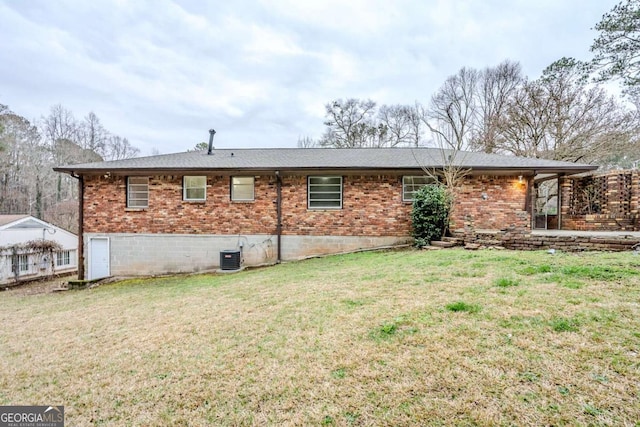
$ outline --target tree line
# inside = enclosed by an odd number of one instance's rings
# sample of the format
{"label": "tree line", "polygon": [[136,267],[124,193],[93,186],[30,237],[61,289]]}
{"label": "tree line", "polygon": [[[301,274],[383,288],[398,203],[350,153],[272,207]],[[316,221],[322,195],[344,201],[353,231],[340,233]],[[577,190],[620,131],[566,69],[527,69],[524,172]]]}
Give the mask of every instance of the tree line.
{"label": "tree line", "polygon": [[585,80],[581,65],[573,59],[563,58],[546,68],[539,78],[531,80],[524,76],[519,63],[506,60],[496,66],[481,70],[465,67],[447,78],[426,104],[416,102],[411,105],[383,105],[378,108],[374,101],[357,99],[337,99],[326,104],[325,132],[317,142],[304,137],[298,142],[301,147],[315,146],[340,148],[359,147],[431,146],[457,150],[468,150],[576,162],[582,162],[629,167],[640,158],[640,143],[638,136],[640,122],[637,111],[622,100],[608,93],[602,85]]}
{"label": "tree line", "polygon": [[[562,58],[549,65],[536,80],[524,76],[520,64],[509,60],[481,70],[465,67],[447,78],[426,103],[416,102],[409,105],[377,105],[374,101],[351,98],[333,100],[325,105],[325,130],[320,139],[299,138],[299,147],[371,147],[432,146],[456,150],[471,150],[557,160],[598,164],[607,167],[636,167],[640,157],[639,120],[640,77],[640,0],[625,0],[608,12],[594,28],[601,32],[591,47],[595,57],[589,61],[580,61],[573,58]],[[614,80],[622,83],[625,97],[611,95],[602,84]]]}
{"label": "tree line", "polygon": [[72,112],[61,105],[55,105],[50,108],[49,114],[32,123],[24,117],[10,110],[9,106],[0,104],[0,214],[22,214],[27,213],[72,231],[77,230],[78,207],[77,200],[77,180],[67,175],[54,172],[53,167],[67,164],[131,158],[139,155],[139,149],[133,146],[127,139],[111,133],[101,123],[97,115],[91,112],[81,119],[76,119]]}

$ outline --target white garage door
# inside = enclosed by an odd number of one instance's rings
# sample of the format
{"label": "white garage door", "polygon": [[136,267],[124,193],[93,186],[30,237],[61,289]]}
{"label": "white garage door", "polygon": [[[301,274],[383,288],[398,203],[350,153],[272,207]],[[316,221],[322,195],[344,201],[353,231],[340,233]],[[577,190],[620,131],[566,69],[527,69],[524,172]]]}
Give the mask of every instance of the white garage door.
{"label": "white garage door", "polygon": [[109,242],[108,238],[91,238],[89,241],[89,280],[107,277],[110,275],[109,255]]}

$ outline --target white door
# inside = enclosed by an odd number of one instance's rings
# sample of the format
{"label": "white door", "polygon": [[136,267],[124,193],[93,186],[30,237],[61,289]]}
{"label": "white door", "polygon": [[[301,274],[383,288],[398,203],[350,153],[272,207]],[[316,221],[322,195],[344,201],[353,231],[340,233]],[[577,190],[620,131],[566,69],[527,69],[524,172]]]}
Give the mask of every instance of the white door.
{"label": "white door", "polygon": [[89,243],[89,275],[88,279],[91,280],[110,276],[109,253],[109,242],[108,238],[90,238]]}

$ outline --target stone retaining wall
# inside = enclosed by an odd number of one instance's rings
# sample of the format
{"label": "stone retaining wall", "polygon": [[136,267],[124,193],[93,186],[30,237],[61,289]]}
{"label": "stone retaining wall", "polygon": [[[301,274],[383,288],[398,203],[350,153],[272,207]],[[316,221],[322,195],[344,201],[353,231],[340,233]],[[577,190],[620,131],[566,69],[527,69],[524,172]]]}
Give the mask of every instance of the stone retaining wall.
{"label": "stone retaining wall", "polygon": [[469,232],[453,234],[465,244],[470,244],[486,246],[496,246],[518,250],[533,250],[554,249],[571,252],[592,250],[607,251],[620,251],[633,250],[635,245],[640,245],[640,237],[631,235],[610,236],[596,235],[556,235],[534,234],[526,230],[510,230]]}

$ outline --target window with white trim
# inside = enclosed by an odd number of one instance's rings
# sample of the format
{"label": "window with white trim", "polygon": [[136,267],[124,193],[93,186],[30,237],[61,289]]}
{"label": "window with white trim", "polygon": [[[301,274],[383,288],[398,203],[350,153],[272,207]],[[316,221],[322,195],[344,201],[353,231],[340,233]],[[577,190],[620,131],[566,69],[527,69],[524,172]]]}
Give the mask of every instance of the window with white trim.
{"label": "window with white trim", "polygon": [[434,185],[438,183],[436,179],[429,176],[424,175],[420,176],[403,176],[403,201],[411,202],[414,198],[414,194],[423,187],[427,185]]}
{"label": "window with white trim", "polygon": [[64,251],[58,252],[56,254],[56,267],[67,266],[71,264],[71,256],[70,251],[66,250],[68,251]]}
{"label": "window with white trim", "polygon": [[147,208],[149,200],[149,177],[127,177],[127,208]]}
{"label": "window with white trim", "polygon": [[206,201],[206,176],[184,176],[183,181],[183,200],[188,201]]}
{"label": "window with white trim", "polygon": [[342,208],[342,176],[308,176],[308,208],[312,209],[316,208],[321,209],[338,209]]}
{"label": "window with white trim", "polygon": [[231,201],[253,201],[255,196],[254,194],[255,182],[254,177],[231,177]]}
{"label": "window with white trim", "polygon": [[19,274],[24,274],[29,272],[29,254],[22,254],[21,255],[13,256],[11,258],[11,271],[15,273],[16,272]]}
{"label": "window with white trim", "polygon": [[19,255],[19,258],[20,272],[28,272],[29,270],[29,255],[27,254],[22,254],[24,255]]}

